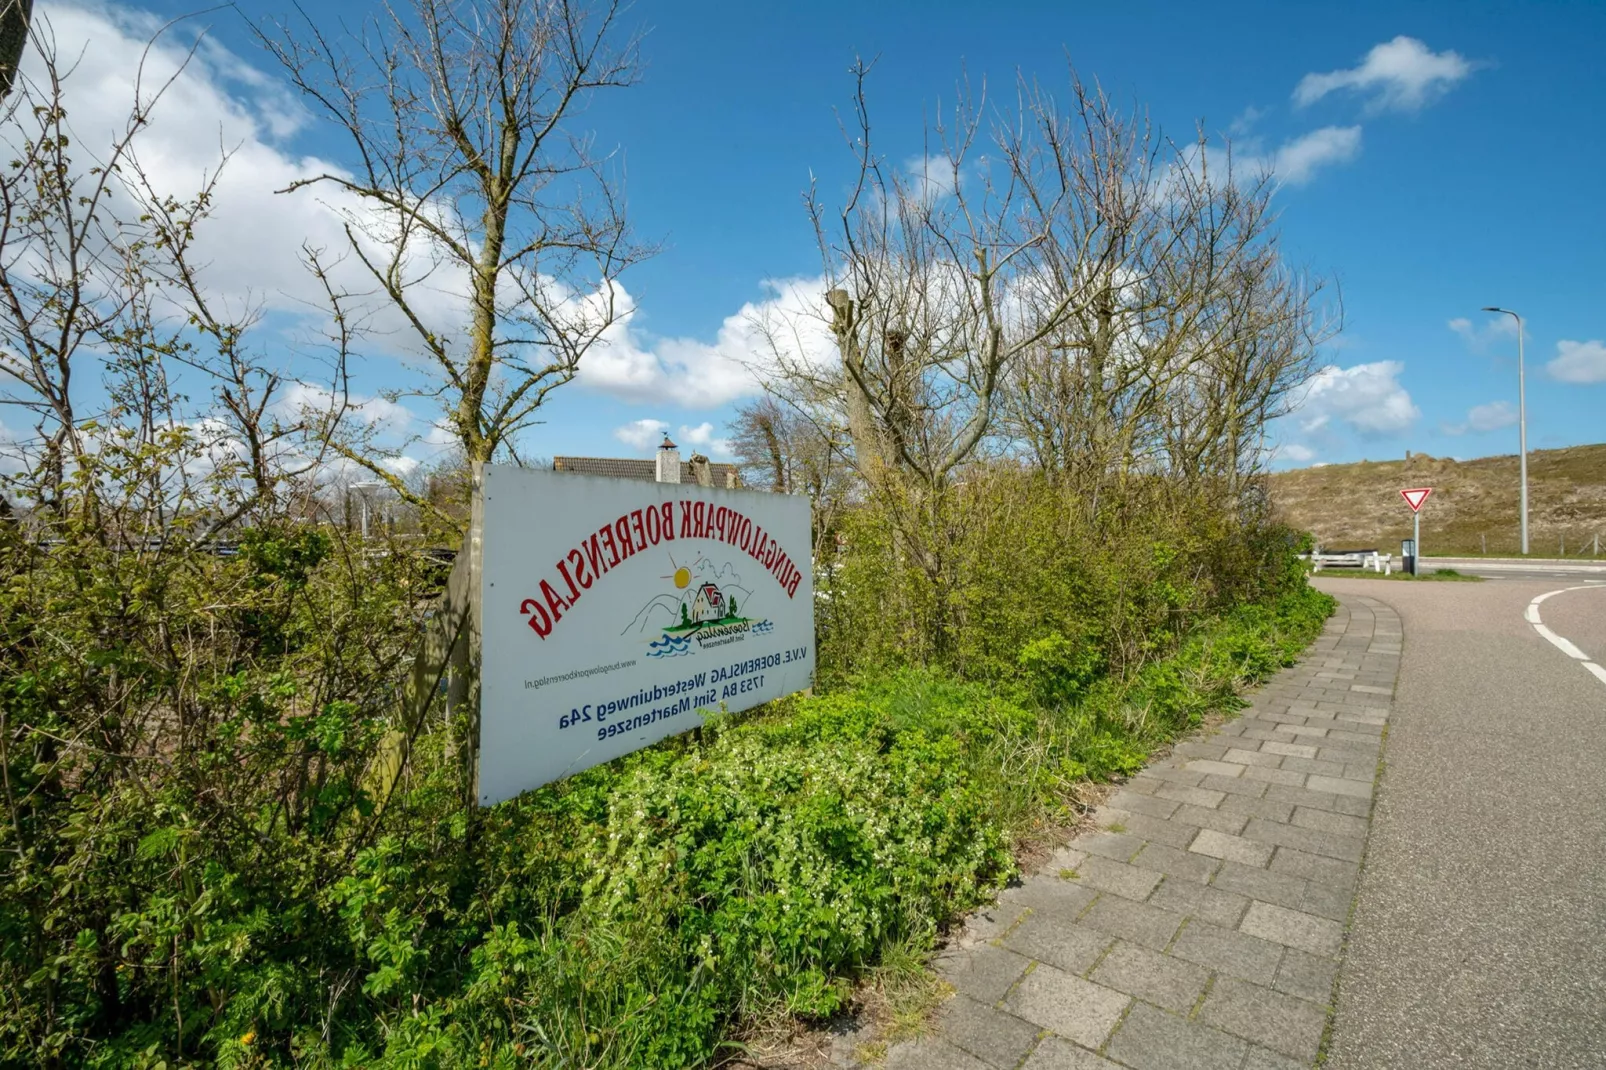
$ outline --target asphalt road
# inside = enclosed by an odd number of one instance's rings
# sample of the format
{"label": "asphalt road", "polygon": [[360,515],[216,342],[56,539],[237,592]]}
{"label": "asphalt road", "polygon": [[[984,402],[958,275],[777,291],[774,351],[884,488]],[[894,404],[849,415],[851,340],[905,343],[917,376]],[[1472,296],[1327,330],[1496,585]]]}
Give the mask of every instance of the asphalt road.
{"label": "asphalt road", "polygon": [[[1393,606],[1403,618],[1404,651],[1367,855],[1341,980],[1328,1066],[1332,1070],[1436,1070],[1452,1068],[1599,1070],[1606,1066],[1606,684],[1538,634],[1523,614],[1536,595],[1587,582],[1575,573],[1564,580],[1505,579],[1496,583],[1412,584],[1352,579],[1316,581],[1339,595],[1369,595]],[[1539,607],[1545,625],[1606,665],[1606,583],[1552,596]]]}

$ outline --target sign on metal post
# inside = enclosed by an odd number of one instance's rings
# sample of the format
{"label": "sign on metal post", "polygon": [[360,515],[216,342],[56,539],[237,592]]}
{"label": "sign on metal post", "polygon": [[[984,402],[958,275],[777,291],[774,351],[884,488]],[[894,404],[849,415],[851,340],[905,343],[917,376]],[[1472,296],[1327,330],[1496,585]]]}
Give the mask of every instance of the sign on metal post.
{"label": "sign on metal post", "polygon": [[1401,489],[1401,494],[1413,512],[1413,528],[1412,551],[1410,558],[1410,573],[1413,577],[1418,574],[1421,555],[1420,542],[1420,510],[1424,502],[1432,492],[1431,488]]}
{"label": "sign on metal post", "polygon": [[481,562],[479,578],[480,700],[477,795],[481,805],[494,803],[700,725],[703,711],[742,710],[812,686],[815,665],[810,503],[805,497],[487,465],[481,488]]}

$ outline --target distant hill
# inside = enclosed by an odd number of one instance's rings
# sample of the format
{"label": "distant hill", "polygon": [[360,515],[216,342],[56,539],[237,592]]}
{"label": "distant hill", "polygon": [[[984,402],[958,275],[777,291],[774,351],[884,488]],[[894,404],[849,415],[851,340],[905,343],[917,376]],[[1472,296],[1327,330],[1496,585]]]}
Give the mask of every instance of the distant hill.
{"label": "distant hill", "polygon": [[[1376,547],[1397,552],[1400,540],[1411,536],[1411,512],[1399,494],[1402,488],[1433,487],[1433,493],[1422,510],[1422,550],[1429,555],[1464,553],[1516,554],[1519,547],[1518,501],[1519,497],[1518,459],[1515,454],[1460,461],[1414,453],[1409,459],[1321,466],[1278,473],[1270,477],[1272,502],[1279,520],[1312,533],[1328,548]],[[1598,535],[1606,558],[1606,444],[1529,452],[1530,554],[1555,557],[1565,543],[1567,556],[1589,555]]]}

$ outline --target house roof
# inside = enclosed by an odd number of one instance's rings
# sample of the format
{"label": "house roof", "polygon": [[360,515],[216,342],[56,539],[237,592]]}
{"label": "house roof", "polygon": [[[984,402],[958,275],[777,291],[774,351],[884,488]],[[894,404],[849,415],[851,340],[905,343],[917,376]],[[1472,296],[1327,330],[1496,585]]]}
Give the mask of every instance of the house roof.
{"label": "house roof", "polygon": [[[560,456],[553,459],[553,470],[579,474],[649,481],[656,481],[656,461],[652,459],[601,458]],[[741,486],[738,468],[734,464],[710,462],[713,486],[727,489]],[[696,480],[689,461],[681,461],[681,483],[696,485]]]}

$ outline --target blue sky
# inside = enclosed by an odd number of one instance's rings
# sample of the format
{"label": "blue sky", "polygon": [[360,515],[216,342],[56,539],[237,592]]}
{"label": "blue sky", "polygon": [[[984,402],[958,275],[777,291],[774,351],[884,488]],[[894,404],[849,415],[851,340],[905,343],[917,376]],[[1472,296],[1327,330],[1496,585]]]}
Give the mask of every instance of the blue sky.
{"label": "blue sky", "polygon": [[[1606,82],[1595,72],[1606,33],[1606,4],[884,3],[733,4],[640,2],[625,18],[647,29],[643,83],[597,102],[583,118],[625,161],[634,227],[663,251],[622,278],[634,305],[628,344],[633,378],[594,375],[559,392],[520,449],[525,456],[649,454],[657,427],[720,458],[732,399],[748,388],[731,360],[746,343],[743,314],[770,300],[805,300],[821,266],[800,196],[814,173],[830,196],[849,162],[833,110],[851,101],[853,56],[879,57],[869,86],[884,153],[894,161],[921,153],[923,124],[963,75],[1007,96],[1018,70],[1055,89],[1067,85],[1067,61],[1118,99],[1145,107],[1164,133],[1186,141],[1196,122],[1277,168],[1285,249],[1294,261],[1340,284],[1346,321],[1303,408],[1278,426],[1279,466],[1401,456],[1405,450],[1465,457],[1515,451],[1516,336],[1479,306],[1501,304],[1526,316],[1530,447],[1606,441],[1606,214],[1599,199],[1606,170]],[[309,155],[340,160],[341,143],[297,111],[232,11],[203,16],[216,46],[189,70],[190,89],[157,124],[171,174],[200,166],[223,132],[244,144],[231,207],[216,220],[219,284],[293,299],[295,247],[322,226],[310,201],[289,207],[267,187]],[[106,48],[186,9],[177,4],[77,6],[42,2],[64,42],[72,33],[96,41],[95,58],[133,53]],[[371,356],[358,384],[369,392],[397,381],[392,357]],[[417,402],[409,412],[373,409],[416,433],[435,416]],[[241,0],[246,18],[280,15],[287,5]],[[354,21],[370,9],[345,1],[318,9]]]}

